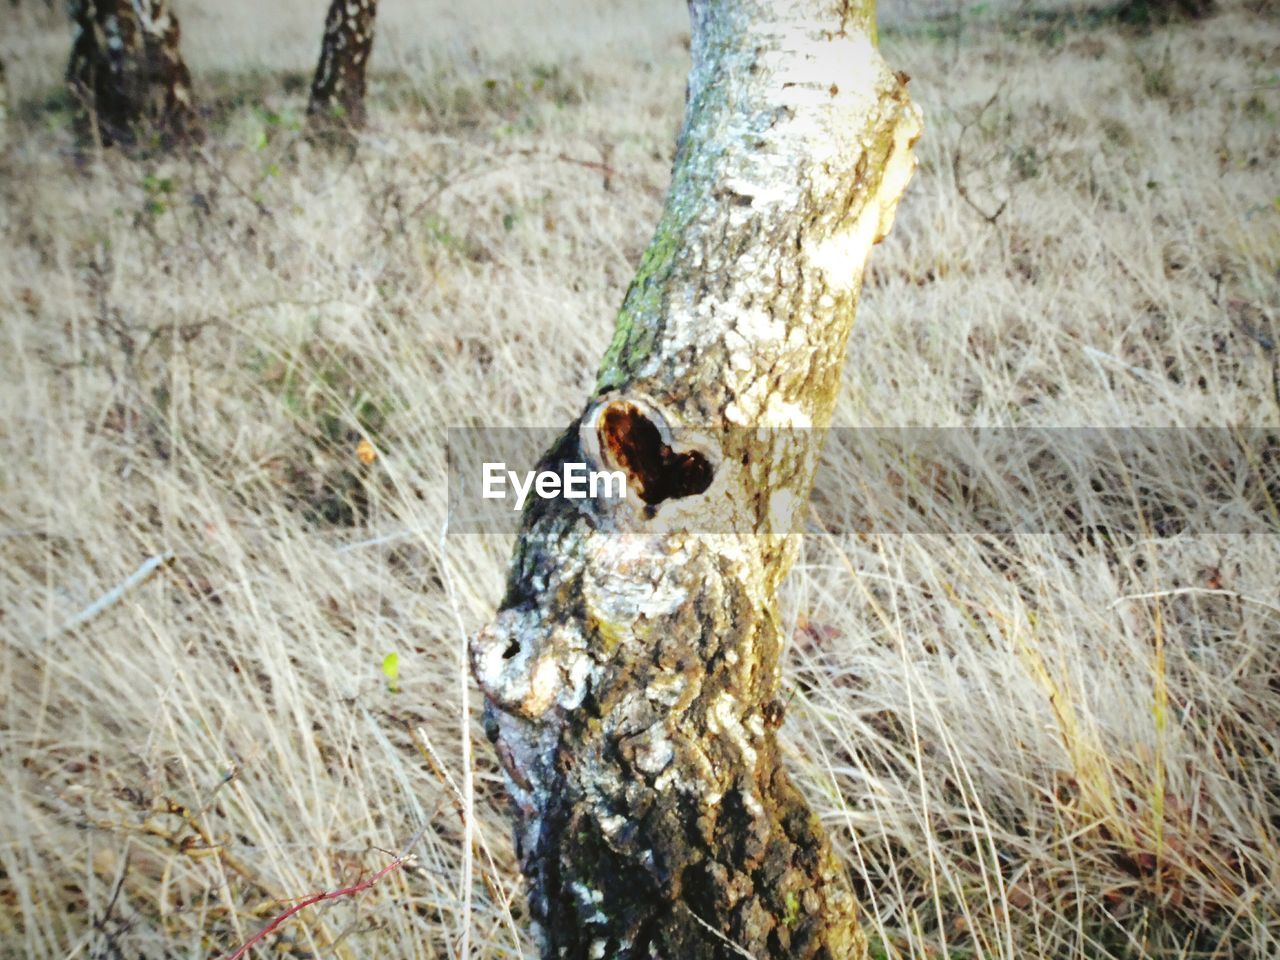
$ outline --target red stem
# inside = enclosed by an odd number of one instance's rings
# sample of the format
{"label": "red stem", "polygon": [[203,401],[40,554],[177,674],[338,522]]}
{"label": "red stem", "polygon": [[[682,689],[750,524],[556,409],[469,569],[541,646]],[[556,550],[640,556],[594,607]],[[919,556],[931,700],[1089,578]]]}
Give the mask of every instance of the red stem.
{"label": "red stem", "polygon": [[307,896],[276,917],[266,926],[232,953],[224,960],[242,960],[251,948],[280,927],[287,920],[307,906],[320,902],[357,894],[369,889],[387,875],[404,864],[410,858],[403,856],[397,858],[366,880],[353,886],[332,891],[327,891]]}

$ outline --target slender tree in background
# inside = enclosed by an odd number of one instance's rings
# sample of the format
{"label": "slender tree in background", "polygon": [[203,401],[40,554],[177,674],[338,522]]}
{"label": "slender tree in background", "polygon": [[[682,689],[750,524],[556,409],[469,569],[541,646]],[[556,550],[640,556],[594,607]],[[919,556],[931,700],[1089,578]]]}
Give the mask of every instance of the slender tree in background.
{"label": "slender tree in background", "polygon": [[1166,24],[1173,21],[1205,19],[1218,11],[1217,0],[1126,0],[1119,8],[1120,19],[1139,25]]}
{"label": "slender tree in background", "polygon": [[164,0],[71,0],[69,8],[76,32],[67,73],[68,84],[83,109],[84,132],[97,135],[104,144],[134,144],[143,133],[156,134],[164,145],[198,137],[188,70],[181,55],[179,22]]}
{"label": "slender tree in background", "polygon": [[830,422],[866,257],[887,230],[912,171],[921,115],[876,50],[873,0],[691,0],[692,60],[685,115],[664,214],[623,303],[592,399],[539,469],[575,462],[627,474],[630,499],[535,500],[524,516],[500,612],[470,644],[471,669],[486,697],[485,726],[503,764],[515,808],[517,848],[545,958],[851,960],[866,954],[850,880],[821,825],[782,766],[775,730],[783,711],[779,660],[783,643],[774,593],[794,559],[796,519],[808,502],[823,426]]}
{"label": "slender tree in background", "polygon": [[308,108],[308,127],[312,133],[350,132],[363,126],[365,119],[366,72],[372,46],[377,0],[332,0],[326,20],[321,52],[311,90]]}
{"label": "slender tree in background", "polygon": [[0,150],[7,146],[8,123],[8,89],[4,64],[0,61]]}

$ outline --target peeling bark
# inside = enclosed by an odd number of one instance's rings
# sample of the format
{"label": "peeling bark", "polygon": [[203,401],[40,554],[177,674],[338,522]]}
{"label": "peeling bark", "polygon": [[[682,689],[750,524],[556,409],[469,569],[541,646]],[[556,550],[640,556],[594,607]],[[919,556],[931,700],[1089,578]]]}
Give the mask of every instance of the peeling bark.
{"label": "peeling bark", "polygon": [[687,105],[665,212],[624,301],[593,399],[539,466],[548,470],[571,461],[628,474],[629,500],[534,500],[524,515],[501,610],[470,646],[473,673],[486,697],[486,728],[501,758],[515,810],[517,844],[544,958],[579,958],[859,958],[867,952],[848,878],[823,829],[782,766],[775,731],[779,719],[780,633],[774,592],[794,559],[796,519],[807,503],[822,436],[832,412],[866,256],[888,228],[911,173],[921,115],[874,47],[873,9],[836,0],[692,0],[692,62]]}
{"label": "peeling bark", "polygon": [[104,144],[135,144],[142,133],[155,133],[164,145],[199,138],[188,71],[180,52],[180,24],[164,0],[71,0],[69,8],[76,32],[67,72],[67,83],[83,109],[81,124],[82,139],[98,138]]}
{"label": "peeling bark", "polygon": [[365,109],[366,70],[372,47],[374,26],[377,5],[376,0],[333,0],[327,15],[321,53],[311,90],[308,108],[308,127],[313,134],[349,133],[363,126],[366,118]]}

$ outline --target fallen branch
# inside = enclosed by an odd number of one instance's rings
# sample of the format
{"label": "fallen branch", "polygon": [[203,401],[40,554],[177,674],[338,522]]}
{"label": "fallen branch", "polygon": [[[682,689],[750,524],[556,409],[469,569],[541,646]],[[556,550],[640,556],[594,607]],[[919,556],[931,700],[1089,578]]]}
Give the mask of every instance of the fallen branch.
{"label": "fallen branch", "polygon": [[171,551],[166,551],[149,558],[132,574],[79,613],[51,636],[57,636],[71,631],[91,621],[123,599],[126,594],[147,582],[160,568],[173,560],[176,555]]}
{"label": "fallen branch", "polygon": [[971,196],[965,184],[962,171],[964,139],[970,128],[979,123],[989,108],[995,104],[1001,92],[999,88],[977,112],[974,119],[962,125],[952,156],[952,170],[954,180],[959,196],[990,225],[997,226],[1000,217],[1009,203],[1009,197],[1005,198],[993,213],[988,213]]}

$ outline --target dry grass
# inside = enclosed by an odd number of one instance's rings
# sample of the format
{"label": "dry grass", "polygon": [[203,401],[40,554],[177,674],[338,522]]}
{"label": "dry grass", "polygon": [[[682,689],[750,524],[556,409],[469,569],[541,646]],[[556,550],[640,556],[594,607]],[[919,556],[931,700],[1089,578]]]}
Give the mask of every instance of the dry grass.
{"label": "dry grass", "polygon": [[[0,954],[37,957],[208,956],[228,952],[291,898],[350,883],[378,869],[425,823],[418,862],[357,899],[306,910],[271,946],[288,956],[453,957],[467,932],[477,957],[529,956],[499,783],[459,661],[464,641],[497,601],[508,544],[502,537],[444,537],[444,427],[467,424],[560,424],[577,410],[661,201],[684,84],[684,5],[491,2],[466,16],[385,5],[369,131],[354,162],[308,152],[297,132],[322,4],[228,2],[183,11],[188,54],[210,112],[211,142],[197,158],[74,157],[58,77],[67,40],[57,17],[24,3],[0,39],[14,103],[0,170],[0,399],[0,634]],[[858,874],[880,953],[889,957],[1259,957],[1280,952],[1280,541],[1236,536],[1100,542],[1050,535],[1011,538],[812,536],[788,590],[793,697],[783,730],[802,778]],[[1280,243],[1275,171],[1280,153],[1280,26],[1255,7],[1232,5],[1210,22],[1137,35],[1100,16],[925,16],[923,6],[892,11],[885,43],[928,113],[921,167],[890,240],[876,253],[851,351],[840,416],[844,423],[1275,425]],[[172,557],[86,623],[72,621],[149,557]],[[380,669],[389,652],[400,656],[395,684]]]}

